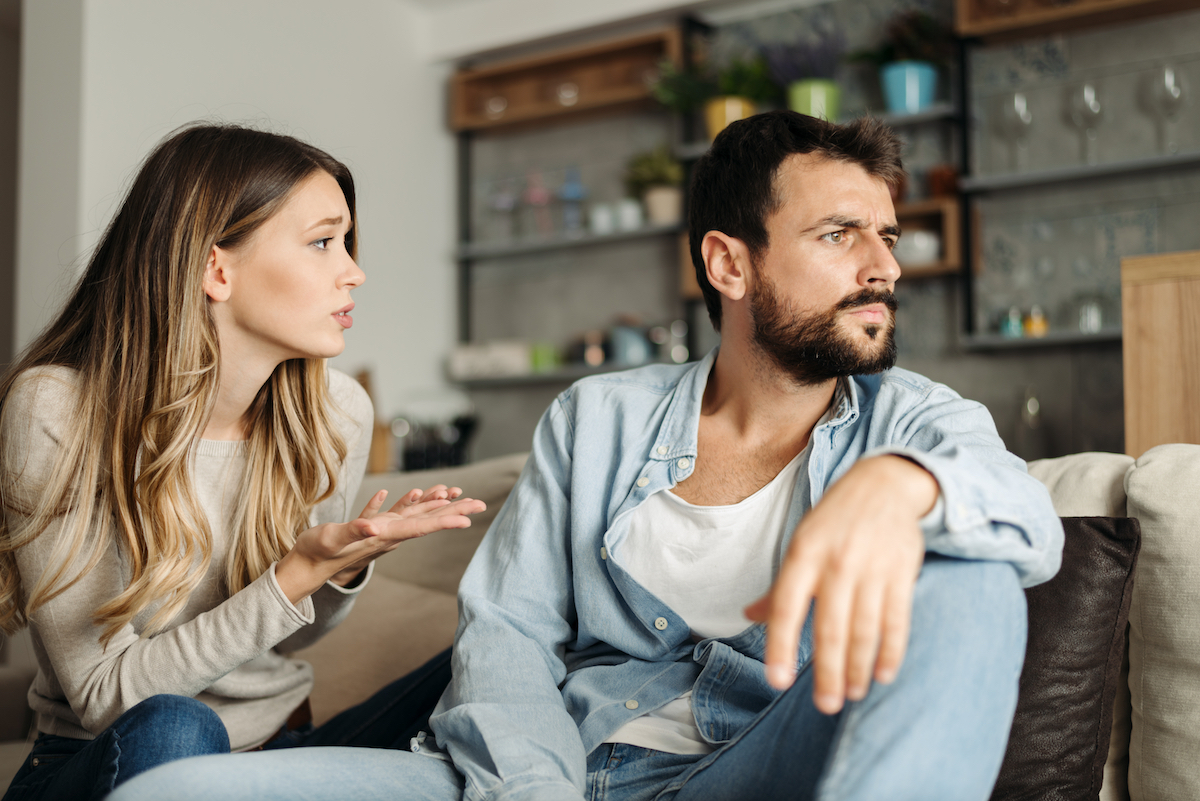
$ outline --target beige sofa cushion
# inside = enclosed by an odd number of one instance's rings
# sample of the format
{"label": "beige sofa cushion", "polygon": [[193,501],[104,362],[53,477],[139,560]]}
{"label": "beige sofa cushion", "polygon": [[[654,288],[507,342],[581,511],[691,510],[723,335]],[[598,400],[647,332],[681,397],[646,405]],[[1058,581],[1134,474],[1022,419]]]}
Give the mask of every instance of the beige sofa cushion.
{"label": "beige sofa cushion", "polygon": [[314,664],[316,682],[311,698],[315,722],[319,723],[364,700],[390,682],[412,671],[452,644],[457,621],[456,595],[458,583],[478,544],[516,480],[526,460],[526,454],[514,454],[460,467],[402,473],[372,474],[365,477],[354,506],[357,511],[380,489],[387,489],[394,500],[409,490],[443,484],[461,487],[466,495],[486,501],[488,510],[474,517],[470,529],[440,532],[407,542],[377,560],[375,573],[345,620],[320,641],[296,655]]}
{"label": "beige sofa cushion", "polygon": [[488,510],[472,518],[472,526],[468,529],[439,532],[423,538],[409,541],[378,560],[375,573],[455,595],[461,575],[491,522],[495,517],[523,468],[528,454],[516,454],[482,461],[459,467],[403,473],[372,474],[365,477],[353,508],[360,510],[374,493],[385,488],[393,500],[414,488],[425,489],[438,483],[461,487],[466,496],[482,500],[487,504]]}
{"label": "beige sofa cushion", "polygon": [[1056,512],[1062,517],[1089,516],[1126,517],[1126,495],[1124,487],[1125,474],[1133,462],[1133,458],[1121,454],[1090,452],[1031,462],[1028,466],[1030,474],[1041,481],[1049,489]]}
{"label": "beige sofa cushion", "polygon": [[1130,615],[1130,681],[1132,712],[1129,782],[1130,797],[1136,801],[1193,801],[1200,798],[1200,445],[1171,444],[1153,448],[1140,457],[1125,479],[1129,514],[1141,521],[1142,543]]}
{"label": "beige sofa cushion", "polygon": [[354,609],[341,624],[315,644],[295,654],[314,665],[315,685],[311,697],[314,720],[318,725],[338,713],[365,700],[392,681],[406,675],[452,644],[457,621],[457,603],[453,595],[398,581],[377,573],[357,599]]}

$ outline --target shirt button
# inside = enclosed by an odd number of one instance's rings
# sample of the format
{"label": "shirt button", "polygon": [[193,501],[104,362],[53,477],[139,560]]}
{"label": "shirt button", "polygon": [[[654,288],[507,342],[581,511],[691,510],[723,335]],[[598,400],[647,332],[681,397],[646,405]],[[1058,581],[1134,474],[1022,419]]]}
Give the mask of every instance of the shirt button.
{"label": "shirt button", "polygon": [[625,707],[630,710],[636,710],[639,706],[638,701],[634,699],[630,699],[625,702]]}
{"label": "shirt button", "polygon": [[682,469],[687,469],[690,465],[690,460],[686,458],[682,458],[677,461],[677,466]]}
{"label": "shirt button", "polygon": [[668,448],[665,446],[659,446],[657,449],[657,453],[660,455],[664,455],[668,452]]}
{"label": "shirt button", "polygon": [[608,555],[606,547],[602,546],[600,549],[600,555],[602,560],[606,560]]}
{"label": "shirt button", "polygon": [[662,617],[658,617],[654,622],[655,628],[661,631],[667,629],[669,624],[666,618]]}
{"label": "shirt button", "polygon": [[643,488],[649,484],[649,478],[642,476],[644,477],[639,478],[636,483],[639,488]]}

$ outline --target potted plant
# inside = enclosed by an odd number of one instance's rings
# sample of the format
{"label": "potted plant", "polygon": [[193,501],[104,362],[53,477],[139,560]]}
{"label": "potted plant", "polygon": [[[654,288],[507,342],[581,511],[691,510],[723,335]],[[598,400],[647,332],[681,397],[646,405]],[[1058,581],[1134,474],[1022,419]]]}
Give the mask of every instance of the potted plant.
{"label": "potted plant", "polygon": [[778,87],[771,79],[765,59],[760,56],[754,58],[733,60],[718,72],[716,82],[717,94],[705,103],[705,122],[711,140],[731,122],[754,115],[758,103],[777,102],[780,94]]}
{"label": "potted plant", "polygon": [[834,80],[838,66],[845,51],[845,38],[840,31],[829,29],[814,32],[809,40],[790,44],[770,45],[764,48],[764,55],[774,81],[786,90],[789,108],[800,113],[833,121],[838,119],[841,92]]}
{"label": "potted plant", "polygon": [[852,60],[874,64],[879,67],[881,84],[888,111],[892,113],[916,113],[931,104],[936,96],[938,69],[947,66],[954,52],[955,42],[948,26],[926,12],[911,10],[895,15],[887,24],[882,42],[874,49],[859,51],[851,56]]}
{"label": "potted plant", "polygon": [[703,108],[709,137],[714,138],[729,122],[754,115],[758,103],[775,102],[779,97],[779,89],[771,79],[766,62],[760,55],[754,58],[733,60],[720,70],[705,66],[680,70],[667,60],[659,65],[659,77],[652,88],[653,95],[662,103],[678,113],[688,113],[698,108]]}
{"label": "potted plant", "polygon": [[626,187],[630,196],[641,199],[645,206],[647,217],[651,224],[662,225],[676,225],[682,220],[682,189],[683,169],[679,162],[674,159],[665,145],[651,151],[637,154],[628,163],[625,178]]}

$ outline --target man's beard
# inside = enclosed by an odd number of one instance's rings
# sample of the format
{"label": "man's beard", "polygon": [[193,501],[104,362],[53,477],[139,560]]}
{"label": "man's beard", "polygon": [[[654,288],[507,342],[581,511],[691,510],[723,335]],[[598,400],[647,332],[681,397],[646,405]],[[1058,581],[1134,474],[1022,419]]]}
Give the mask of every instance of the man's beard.
{"label": "man's beard", "polygon": [[[801,385],[815,385],[831,379],[852,375],[877,373],[892,367],[896,359],[894,324],[897,305],[893,292],[865,289],[844,298],[829,311],[803,316],[781,301],[772,283],[762,280],[749,301],[753,327],[752,340],[769,359]],[[884,323],[864,325],[863,331],[870,339],[872,344],[858,344],[857,337],[839,327],[839,316],[842,311],[880,303],[891,311]]]}

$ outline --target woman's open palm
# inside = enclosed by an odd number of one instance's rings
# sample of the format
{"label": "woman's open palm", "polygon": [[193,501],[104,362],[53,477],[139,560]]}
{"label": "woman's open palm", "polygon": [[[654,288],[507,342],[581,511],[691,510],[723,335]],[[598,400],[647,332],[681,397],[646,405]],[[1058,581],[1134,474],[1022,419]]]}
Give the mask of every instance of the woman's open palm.
{"label": "woman's open palm", "polygon": [[[301,533],[292,549],[277,566],[276,572],[281,588],[293,602],[311,593],[328,579],[343,586],[352,580],[374,559],[396,548],[401,542],[441,530],[470,527],[470,515],[484,511],[487,507],[482,501],[461,497],[462,489],[438,485],[423,491],[413,489],[385,512],[381,512],[387,493],[383,489],[372,497],[358,518],[342,524],[333,523],[316,526]],[[299,590],[298,598],[291,597]]]}

